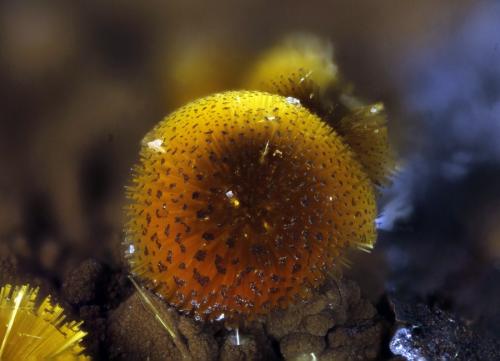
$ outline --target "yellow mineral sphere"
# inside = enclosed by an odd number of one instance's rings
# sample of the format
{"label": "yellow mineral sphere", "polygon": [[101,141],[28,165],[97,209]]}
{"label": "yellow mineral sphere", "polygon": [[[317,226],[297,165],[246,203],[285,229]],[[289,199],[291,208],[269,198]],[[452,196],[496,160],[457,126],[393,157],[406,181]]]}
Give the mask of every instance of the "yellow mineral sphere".
{"label": "yellow mineral sphere", "polygon": [[343,263],[346,250],[352,248],[371,249],[376,237],[374,223],[376,208],[372,184],[350,149],[330,126],[300,104],[299,99],[255,91],[231,91],[208,96],[182,107],[168,116],[145,136],[128,193],[126,233],[127,255],[133,272],[172,305],[201,319],[251,318],[308,297],[312,288],[319,286],[332,268]]}
{"label": "yellow mineral sphere", "polygon": [[299,99],[305,104],[318,101],[318,97],[327,90],[337,85],[338,79],[337,67],[333,60],[333,51],[331,45],[313,36],[305,35],[297,35],[289,38],[285,41],[265,52],[259,57],[244,79],[243,88],[248,89],[265,91],[286,96],[293,96]]}

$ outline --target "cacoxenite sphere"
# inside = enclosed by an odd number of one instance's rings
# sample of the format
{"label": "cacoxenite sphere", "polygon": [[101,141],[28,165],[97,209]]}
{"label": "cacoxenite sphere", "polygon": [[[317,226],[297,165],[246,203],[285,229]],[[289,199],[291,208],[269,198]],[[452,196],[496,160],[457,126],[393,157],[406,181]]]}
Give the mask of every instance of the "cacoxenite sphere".
{"label": "cacoxenite sphere", "polygon": [[319,286],[329,269],[340,263],[346,248],[371,248],[375,240],[374,220],[376,212],[375,199],[371,183],[349,149],[328,125],[301,105],[297,99],[255,91],[232,91],[213,95],[190,103],[168,116],[146,135],[128,192],[126,235],[129,261],[133,272],[152,286],[158,294],[182,311],[190,311],[202,319],[231,318],[250,317],[307,297],[311,287]]}
{"label": "cacoxenite sphere", "polygon": [[313,36],[304,34],[290,37],[263,53],[248,71],[242,84],[245,89],[252,89],[266,91],[287,96],[293,96],[309,102],[318,100],[310,97],[317,97],[322,93],[338,85],[339,81],[338,69],[333,60],[333,49],[329,43]]}

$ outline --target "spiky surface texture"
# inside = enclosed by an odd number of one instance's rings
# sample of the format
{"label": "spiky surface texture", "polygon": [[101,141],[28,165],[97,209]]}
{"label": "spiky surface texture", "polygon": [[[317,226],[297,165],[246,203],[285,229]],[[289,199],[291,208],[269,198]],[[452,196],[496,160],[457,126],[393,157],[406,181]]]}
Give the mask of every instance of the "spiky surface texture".
{"label": "spiky surface texture", "polygon": [[19,286],[5,285],[0,290],[0,360],[9,361],[18,361],[53,360],[64,361],[68,360],[81,361],[91,359],[81,354],[84,350],[80,343],[86,333],[80,329],[81,323],[73,322],[65,322],[64,309],[58,305],[53,305],[48,296],[38,306],[36,301],[38,290],[31,288],[27,285]]}
{"label": "spiky surface texture", "polygon": [[369,250],[375,241],[374,221],[376,209],[372,185],[352,153],[333,129],[294,99],[260,92],[242,91],[221,93],[188,104],[161,121],[144,139],[138,164],[135,168],[133,182],[128,191],[127,223],[126,228],[128,256],[133,272],[149,282],[161,296],[180,309],[205,319],[228,318],[234,319],[241,315],[250,317],[307,297],[311,288],[319,285],[329,269],[343,262],[344,249],[355,247]]}
{"label": "spiky surface texture", "polygon": [[[347,85],[340,82],[336,67],[333,61],[333,52],[330,45],[313,36],[296,36],[264,53],[249,72],[243,85],[245,88],[266,91],[284,96],[292,96],[300,100],[302,104],[314,113],[318,115],[331,126],[344,138],[344,142],[349,145],[366,172],[375,185],[379,186],[387,184],[395,165],[395,156],[389,141],[386,116],[381,103],[365,105],[355,98],[348,94]],[[349,96],[342,99],[342,94]]]}
{"label": "spiky surface texture", "polygon": [[250,70],[245,80],[244,87],[252,89],[256,89],[269,91],[274,93],[280,88],[284,90],[287,83],[298,86],[308,80],[312,81],[316,86],[324,90],[336,84],[338,80],[337,67],[333,60],[333,50],[330,44],[316,37],[308,35],[297,35],[288,38],[283,42],[263,53],[255,64]]}
{"label": "spiky surface texture", "polygon": [[311,109],[320,109],[321,98],[324,92],[337,85],[338,81],[337,67],[333,60],[333,51],[331,45],[314,36],[308,35],[295,35],[262,54],[244,77],[243,88],[247,89],[264,91],[285,96],[292,96],[301,100],[302,104]]}
{"label": "spiky surface texture", "polygon": [[389,140],[386,115],[382,103],[376,103],[371,105],[361,106],[354,109],[337,123],[335,128],[354,152],[358,160],[362,165],[365,171],[375,185],[380,186],[386,186],[395,168],[395,158]]}

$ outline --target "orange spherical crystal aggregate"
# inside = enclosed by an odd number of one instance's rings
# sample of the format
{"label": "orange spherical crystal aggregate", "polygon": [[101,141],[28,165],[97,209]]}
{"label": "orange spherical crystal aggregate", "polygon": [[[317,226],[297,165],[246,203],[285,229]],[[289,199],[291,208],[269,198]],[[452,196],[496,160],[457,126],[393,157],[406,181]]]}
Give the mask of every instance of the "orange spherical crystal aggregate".
{"label": "orange spherical crystal aggregate", "polygon": [[374,243],[376,206],[372,184],[350,149],[331,127],[300,104],[298,99],[254,91],[235,91],[216,94],[190,103],[165,118],[143,140],[139,163],[134,169],[133,181],[127,192],[129,203],[127,207],[126,242],[132,272],[148,283],[157,293],[179,309],[203,319],[237,318],[241,316],[251,318],[308,297],[311,289],[320,285],[329,270],[341,263],[346,248],[370,249]]}

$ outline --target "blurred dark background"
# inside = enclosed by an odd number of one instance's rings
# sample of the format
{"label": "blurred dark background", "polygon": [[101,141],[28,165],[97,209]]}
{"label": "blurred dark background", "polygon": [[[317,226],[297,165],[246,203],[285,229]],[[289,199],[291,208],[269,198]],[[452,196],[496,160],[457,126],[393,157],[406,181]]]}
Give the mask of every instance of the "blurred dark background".
{"label": "blurred dark background", "polygon": [[[452,311],[474,323],[479,331],[499,336],[500,270],[500,7],[497,1],[457,0],[432,1],[354,0],[268,2],[263,0],[206,2],[202,1],[31,1],[3,0],[0,4],[0,253],[12,255],[23,272],[35,274],[57,290],[65,273],[81,260],[92,257],[114,268],[122,268],[121,235],[123,193],[143,135],[168,112],[195,93],[238,87],[238,75],[245,63],[289,33],[308,32],[332,41],[342,76],[352,81],[358,94],[369,100],[384,100],[389,115],[391,138],[400,155],[400,171],[382,197],[380,222],[381,236],[374,255],[362,257],[363,266],[353,266],[352,274],[375,301],[385,293],[405,294]],[[212,84],[205,89],[193,89],[193,83]]]}

